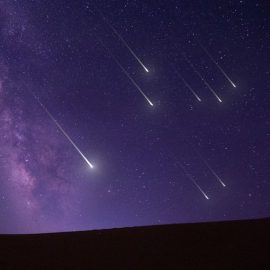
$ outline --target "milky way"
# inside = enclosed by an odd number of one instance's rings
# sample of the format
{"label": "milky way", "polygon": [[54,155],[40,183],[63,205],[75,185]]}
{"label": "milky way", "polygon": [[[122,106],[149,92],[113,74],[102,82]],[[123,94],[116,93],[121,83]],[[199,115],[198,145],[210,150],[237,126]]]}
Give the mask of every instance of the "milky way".
{"label": "milky way", "polygon": [[[0,113],[1,151],[0,155],[1,159],[1,179],[2,198],[6,199],[8,203],[5,207],[5,211],[12,209],[12,221],[7,225],[3,226],[2,230],[17,232],[52,231],[62,228],[65,230],[70,229],[69,221],[73,214],[76,203],[76,186],[72,177],[72,154],[68,146],[46,118],[39,113],[34,99],[29,97],[28,88],[34,89],[27,80],[22,82],[14,77],[13,70],[6,61],[2,60],[0,64],[1,75],[0,82],[0,99],[1,109]],[[6,5],[2,4],[1,8],[7,12],[2,29],[2,38],[11,50],[15,49],[26,50],[37,62],[39,52],[35,49],[36,44],[25,43],[23,35],[34,35],[34,33],[24,33],[29,25],[20,24],[17,11]],[[28,99],[28,105],[24,100]]]}
{"label": "milky way", "polygon": [[72,202],[75,190],[74,185],[70,177],[71,170],[66,168],[72,168],[72,164],[68,147],[46,119],[30,117],[25,104],[22,99],[18,98],[15,100],[9,100],[9,92],[16,91],[10,84],[8,75],[1,80],[1,112],[0,116],[1,126],[1,172],[1,181],[3,184],[3,188],[10,198],[10,206],[14,212],[14,224],[10,227],[15,230],[19,227],[19,231],[46,230],[52,230],[60,225],[65,229],[67,221],[72,214],[73,202]]}
{"label": "milky way", "polygon": [[[34,233],[58,231],[84,230],[130,226],[253,218],[268,216],[270,211],[269,161],[269,146],[270,136],[268,43],[265,30],[269,20],[266,7],[259,1],[232,3],[217,1],[145,1],[95,1],[111,26],[106,25],[90,1],[30,1],[26,0],[2,1],[0,3],[0,233]],[[118,66],[99,43],[100,38],[118,62]],[[93,171],[77,151],[78,149],[86,159],[94,163]],[[46,113],[34,97],[33,92],[50,113]],[[147,64],[147,70],[137,63],[140,59]],[[227,73],[236,88],[226,80]],[[189,63],[181,56],[185,51]],[[219,94],[223,102],[216,102]],[[200,46],[196,40],[200,40],[205,52]],[[129,48],[136,52],[135,59]],[[180,74],[175,74],[171,67]]]}

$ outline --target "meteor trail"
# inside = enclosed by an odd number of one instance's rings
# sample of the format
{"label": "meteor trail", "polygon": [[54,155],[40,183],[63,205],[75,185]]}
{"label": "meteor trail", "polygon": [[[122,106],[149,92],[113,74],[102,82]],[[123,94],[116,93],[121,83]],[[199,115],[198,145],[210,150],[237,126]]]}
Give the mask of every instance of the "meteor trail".
{"label": "meteor trail", "polygon": [[197,154],[204,163],[206,166],[210,171],[216,178],[219,183],[225,188],[226,186],[225,184],[217,174],[207,161],[195,147],[188,141],[187,141],[188,143]]}
{"label": "meteor trail", "polygon": [[193,70],[200,78],[207,87],[211,92],[217,99],[220,103],[222,102],[221,98],[218,95],[209,84],[203,77],[195,67],[193,64],[187,57],[183,52],[182,54],[183,58],[184,58]]}
{"label": "meteor trail", "polygon": [[210,198],[208,196],[198,184],[186,169],[183,165],[183,164],[180,163],[180,167],[181,167],[184,173],[189,179],[191,182],[192,180],[192,182],[202,194],[205,198],[205,199],[209,200]]}
{"label": "meteor trail", "polygon": [[226,187],[225,183],[221,180],[221,179],[216,173],[210,166],[206,161],[204,161],[206,165],[211,172],[213,174],[223,187]]}
{"label": "meteor trail", "polygon": [[85,161],[89,166],[92,170],[94,168],[93,164],[88,160],[77,146],[65,131],[57,121],[48,110],[40,101],[36,96],[32,93],[34,97],[42,108],[62,133],[73,146]]}
{"label": "meteor trail", "polygon": [[143,91],[140,87],[130,75],[122,65],[116,57],[112,54],[111,50],[107,47],[105,45],[102,41],[102,40],[99,39],[99,41],[105,49],[110,55],[116,63],[120,68],[122,71],[129,79],[137,89],[147,101],[153,108],[154,104],[151,101]]}
{"label": "meteor trail", "polygon": [[221,72],[234,88],[236,88],[236,86],[226,73],[223,69],[213,57],[208,51],[201,43],[198,39],[197,40],[196,38],[197,42],[202,49],[208,56]]}
{"label": "meteor trail", "polygon": [[199,102],[203,101],[201,99],[197,94],[187,82],[180,73],[176,70],[175,71],[175,72],[182,80],[185,85],[195,97]]}
{"label": "meteor trail", "polygon": [[216,178],[220,184],[224,187],[226,187],[225,183],[224,183],[214,170],[212,168],[206,160],[202,157],[200,153],[197,152],[201,159],[205,164],[206,166],[210,171]]}
{"label": "meteor trail", "polygon": [[128,44],[119,33],[116,29],[107,19],[102,12],[98,9],[96,5],[94,5],[96,10],[97,10],[103,20],[107,25],[120,40],[133,56],[146,72],[148,73],[150,71],[147,68],[140,59],[131,48]]}

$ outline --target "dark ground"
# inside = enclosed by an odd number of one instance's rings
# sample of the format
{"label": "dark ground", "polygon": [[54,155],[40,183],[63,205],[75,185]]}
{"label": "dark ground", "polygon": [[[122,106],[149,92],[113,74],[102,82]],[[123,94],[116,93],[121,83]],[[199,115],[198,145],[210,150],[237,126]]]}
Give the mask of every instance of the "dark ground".
{"label": "dark ground", "polygon": [[0,235],[0,269],[103,269],[231,269],[270,269],[270,219],[222,222],[194,224],[168,225],[93,231],[31,235]]}

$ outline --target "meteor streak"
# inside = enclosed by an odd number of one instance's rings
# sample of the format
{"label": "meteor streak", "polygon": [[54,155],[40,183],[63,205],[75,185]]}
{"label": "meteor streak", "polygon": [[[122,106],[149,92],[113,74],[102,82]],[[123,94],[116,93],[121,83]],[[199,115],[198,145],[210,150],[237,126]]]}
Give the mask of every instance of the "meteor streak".
{"label": "meteor streak", "polygon": [[204,191],[198,184],[186,169],[180,162],[180,167],[181,167],[184,173],[189,179],[197,188],[202,194],[205,198],[205,199],[209,200],[210,199],[206,193]]}
{"label": "meteor streak", "polygon": [[224,187],[226,187],[225,183],[224,183],[214,170],[212,168],[209,164],[200,154],[200,153],[197,152],[201,159],[204,163],[206,166],[210,171],[216,178],[219,183]]}
{"label": "meteor streak", "polygon": [[220,103],[222,102],[221,98],[218,95],[209,84],[203,77],[195,67],[193,64],[187,57],[183,52],[182,55],[187,62],[193,70],[200,78],[207,87],[211,92],[217,99]]}
{"label": "meteor streak", "polygon": [[32,93],[34,97],[42,108],[57,127],[67,139],[77,151],[89,166],[92,170],[94,168],[93,164],[89,161],[77,146],[70,137],[61,126],[48,110],[40,101],[36,96]]}
{"label": "meteor streak", "polygon": [[175,69],[176,74],[180,77],[185,85],[195,97],[199,102],[203,101],[201,99],[197,94],[187,82],[180,73],[176,70]]}
{"label": "meteor streak", "polygon": [[211,60],[217,67],[229,82],[235,89],[236,87],[236,86],[226,73],[224,70],[213,57],[208,51],[201,43],[198,39],[197,40],[196,38],[197,42],[202,49],[208,56]]}
{"label": "meteor streak", "polygon": [[193,147],[193,145],[189,142],[188,142],[193,149],[204,163],[206,166],[210,171],[216,178],[219,183],[220,183],[225,189],[226,185],[217,174],[207,161],[195,147]]}
{"label": "meteor streak", "polygon": [[119,39],[129,51],[137,61],[148,74],[149,70],[147,68],[140,59],[131,48],[128,44],[119,33],[116,29],[107,19],[102,12],[98,9],[96,5],[94,5],[96,9],[100,15],[103,20],[107,25]]}
{"label": "meteor streak", "polygon": [[210,166],[206,161],[204,161],[206,165],[211,172],[216,178],[223,187],[227,187],[226,186],[225,184],[221,179],[216,173]]}
{"label": "meteor streak", "polygon": [[129,79],[137,89],[147,101],[153,108],[154,104],[151,101],[143,91],[140,87],[130,75],[126,70],[115,56],[114,56],[109,48],[105,46],[105,44],[99,39],[100,42],[105,49],[110,55],[122,71]]}

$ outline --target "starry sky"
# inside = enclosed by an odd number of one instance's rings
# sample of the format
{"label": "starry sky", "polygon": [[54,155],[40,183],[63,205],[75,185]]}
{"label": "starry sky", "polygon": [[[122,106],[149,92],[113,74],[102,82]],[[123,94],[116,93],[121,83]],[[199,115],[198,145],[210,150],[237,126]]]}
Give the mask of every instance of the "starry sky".
{"label": "starry sky", "polygon": [[[0,233],[34,233],[85,230],[133,226],[256,218],[270,216],[270,156],[270,120],[269,15],[270,7],[268,1],[250,0],[231,1],[195,0],[141,1],[131,0],[103,1],[69,0],[48,1],[34,0],[0,0]],[[56,121],[95,168],[90,168],[82,157],[57,125]],[[223,101],[219,102],[198,74],[202,77]],[[127,47],[126,43],[149,71],[145,71]],[[154,106],[150,106],[137,87],[150,99]],[[215,63],[221,67],[236,87],[232,85]],[[192,63],[197,73],[185,59]],[[200,97],[201,102],[195,97],[194,92]],[[55,121],[46,113],[47,109]]]}

